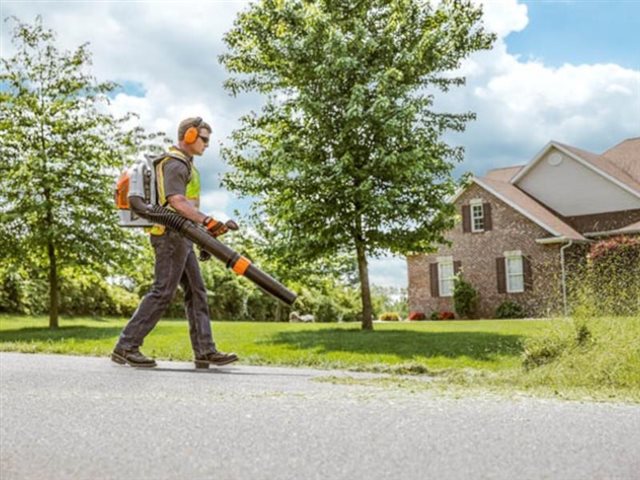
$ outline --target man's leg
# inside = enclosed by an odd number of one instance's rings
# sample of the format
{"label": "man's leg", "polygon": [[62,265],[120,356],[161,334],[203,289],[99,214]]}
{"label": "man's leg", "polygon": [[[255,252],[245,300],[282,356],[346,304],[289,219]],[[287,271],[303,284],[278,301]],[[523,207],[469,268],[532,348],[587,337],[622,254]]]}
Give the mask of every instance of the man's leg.
{"label": "man's leg", "polygon": [[185,309],[189,324],[189,329],[192,346],[195,355],[200,356],[217,351],[213,340],[210,322],[210,312],[208,307],[206,290],[195,253],[191,250],[187,257],[185,267],[180,282],[184,291],[185,299]]}
{"label": "man's leg", "polygon": [[168,230],[163,236],[152,236],[151,240],[155,253],[154,283],[150,291],[143,299],[122,332],[116,346],[116,350],[137,351],[146,336],[155,326],[167,308],[172,299],[185,267],[185,263],[191,247],[178,233]]}
{"label": "man's leg", "polygon": [[209,364],[218,365],[225,365],[238,360],[237,355],[233,353],[229,354],[217,351],[212,335],[210,321],[210,314],[207,301],[206,289],[200,271],[199,265],[194,252],[191,251],[187,258],[184,272],[181,281],[185,294],[186,311],[189,322],[190,335],[195,358],[196,368],[208,368]]}

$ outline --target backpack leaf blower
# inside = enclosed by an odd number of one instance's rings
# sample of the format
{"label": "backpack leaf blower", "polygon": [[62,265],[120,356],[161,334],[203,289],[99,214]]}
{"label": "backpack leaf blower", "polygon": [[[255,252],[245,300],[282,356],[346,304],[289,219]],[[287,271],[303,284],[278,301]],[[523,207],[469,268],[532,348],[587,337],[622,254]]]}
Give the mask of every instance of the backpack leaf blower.
{"label": "backpack leaf blower", "polygon": [[288,305],[292,305],[298,296],[266,273],[261,270],[249,260],[215,238],[202,226],[197,224],[175,212],[157,204],[155,200],[154,178],[152,165],[155,159],[149,156],[145,161],[141,162],[123,173],[117,184],[116,193],[116,205],[120,212],[121,226],[130,227],[150,226],[156,224],[163,225],[176,231],[222,262],[237,274],[246,277],[264,291]]}

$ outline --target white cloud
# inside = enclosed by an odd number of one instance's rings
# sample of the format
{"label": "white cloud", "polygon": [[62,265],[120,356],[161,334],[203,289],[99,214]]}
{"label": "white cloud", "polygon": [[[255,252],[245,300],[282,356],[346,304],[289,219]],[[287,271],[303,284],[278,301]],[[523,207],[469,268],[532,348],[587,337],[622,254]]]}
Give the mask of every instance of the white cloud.
{"label": "white cloud", "polygon": [[506,37],[509,33],[516,32],[523,30],[528,24],[527,6],[524,4],[518,4],[516,0],[474,0],[474,4],[481,4],[483,8],[483,22],[487,29],[495,33],[501,38]]}
{"label": "white cloud", "polygon": [[213,191],[209,190],[201,194],[200,203],[201,210],[213,216],[218,220],[225,221],[230,218],[226,212],[230,201],[230,195],[228,192],[221,190]]}
{"label": "white cloud", "polygon": [[[472,111],[477,114],[477,120],[469,123],[466,133],[449,134],[448,138],[454,143],[466,147],[466,159],[457,172],[468,171],[482,175],[490,168],[526,163],[550,140],[556,140],[599,153],[626,138],[637,136],[640,131],[640,72],[613,64],[587,64],[575,65],[568,62],[560,67],[550,67],[537,60],[523,60],[507,52],[504,35],[527,25],[507,7],[515,2],[490,2],[484,4],[491,24],[498,26],[500,34],[493,50],[476,53],[464,62],[460,70],[466,77],[468,85],[437,98],[436,107],[444,111],[457,112]],[[506,28],[507,20],[513,22],[513,29]]]}
{"label": "white cloud", "polygon": [[[220,159],[217,146],[236,127],[239,116],[261,105],[258,95],[243,95],[235,99],[225,93],[221,85],[227,75],[216,59],[223,50],[222,35],[231,28],[236,15],[248,2],[168,2],[2,2],[2,16],[16,15],[23,21],[32,22],[37,13],[41,13],[46,26],[54,29],[62,46],[69,50],[89,40],[94,60],[92,71],[101,80],[138,82],[146,89],[144,98],[120,94],[112,101],[111,110],[118,115],[132,110],[140,115],[140,123],[150,131],[162,130],[174,138],[177,123],[184,117],[199,115],[210,121],[214,129],[212,146],[198,163],[203,179],[202,210],[224,217],[241,202],[219,187],[218,178],[225,168]],[[640,72],[611,64],[573,65],[570,61],[558,68],[549,67],[540,61],[520,58],[508,53],[504,39],[511,33],[521,31],[528,26],[527,6],[514,0],[474,0],[483,3],[485,26],[499,35],[493,50],[475,54],[464,62],[460,70],[467,78],[467,85],[437,98],[436,107],[449,112],[476,111],[478,119],[470,124],[466,132],[447,136],[451,141],[466,148],[466,161],[457,171],[470,170],[480,175],[492,167],[526,163],[552,138],[597,153],[628,137],[637,136],[640,131]],[[406,265],[403,259],[373,259],[370,264],[373,284],[406,286]],[[9,32],[3,24],[1,56],[10,56]]]}

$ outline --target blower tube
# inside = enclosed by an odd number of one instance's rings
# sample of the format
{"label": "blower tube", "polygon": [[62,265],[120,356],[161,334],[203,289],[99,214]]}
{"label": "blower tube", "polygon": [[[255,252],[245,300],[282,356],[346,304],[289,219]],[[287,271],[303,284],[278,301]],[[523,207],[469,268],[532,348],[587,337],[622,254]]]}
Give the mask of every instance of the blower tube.
{"label": "blower tube", "polygon": [[293,292],[254,265],[246,258],[213,237],[203,228],[175,212],[158,205],[148,205],[143,198],[131,195],[128,199],[131,209],[140,216],[155,223],[163,225],[176,231],[225,264],[227,268],[232,269],[236,274],[244,276],[253,282],[264,291],[288,305],[292,305],[298,296]]}

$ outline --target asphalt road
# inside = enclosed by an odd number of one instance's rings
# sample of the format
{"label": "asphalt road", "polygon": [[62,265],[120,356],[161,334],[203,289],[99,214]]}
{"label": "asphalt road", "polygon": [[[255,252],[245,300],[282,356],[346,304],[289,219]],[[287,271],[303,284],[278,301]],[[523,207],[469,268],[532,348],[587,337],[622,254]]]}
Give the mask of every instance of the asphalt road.
{"label": "asphalt road", "polygon": [[467,397],[458,399],[433,392],[412,393],[405,390],[318,382],[313,379],[337,373],[316,370],[236,366],[196,372],[189,363],[161,362],[156,370],[141,370],[113,365],[107,358],[97,358],[0,353],[0,479],[124,479],[254,479],[439,479],[640,479],[640,405],[567,402],[526,398]]}

